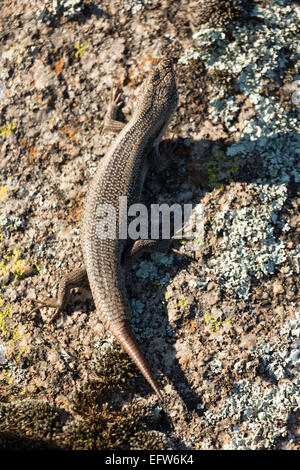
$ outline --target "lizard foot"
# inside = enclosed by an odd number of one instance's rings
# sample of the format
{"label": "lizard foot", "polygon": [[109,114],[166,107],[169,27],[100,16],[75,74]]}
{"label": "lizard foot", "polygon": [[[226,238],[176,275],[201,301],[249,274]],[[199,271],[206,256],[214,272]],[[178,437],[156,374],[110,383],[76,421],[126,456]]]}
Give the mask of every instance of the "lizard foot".
{"label": "lizard foot", "polygon": [[117,114],[121,104],[122,104],[122,94],[119,89],[111,90],[110,102],[109,100],[108,110],[104,119],[103,131],[105,132],[107,131],[120,132],[126,124],[117,119]]}
{"label": "lizard foot", "polygon": [[41,308],[41,306],[55,308],[55,311],[48,321],[48,323],[52,323],[63,309],[63,305],[60,304],[57,300],[58,299],[50,299],[40,300],[32,298],[27,299],[30,300],[38,304],[37,306],[30,311],[30,315]]}

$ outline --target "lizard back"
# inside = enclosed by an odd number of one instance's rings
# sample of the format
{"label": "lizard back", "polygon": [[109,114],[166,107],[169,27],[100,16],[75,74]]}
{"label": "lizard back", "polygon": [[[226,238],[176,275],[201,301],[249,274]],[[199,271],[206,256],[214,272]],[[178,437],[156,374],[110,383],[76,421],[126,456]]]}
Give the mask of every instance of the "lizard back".
{"label": "lizard back", "polygon": [[[144,181],[149,165],[149,154],[153,148],[157,150],[160,140],[170,121],[177,104],[177,94],[174,71],[170,60],[162,59],[154,68],[148,79],[144,83],[135,110],[130,120],[117,137],[100,163],[90,184],[83,210],[81,226],[81,241],[86,269],[97,312],[105,327],[111,331],[134,361],[160,398],[161,394],[157,385],[132,333],[130,325],[130,307],[125,286],[125,270],[122,264],[122,256],[125,249],[133,242],[119,238],[119,220],[124,217],[119,204],[121,196],[126,196],[128,205],[139,202]],[[105,213],[107,223],[115,225],[115,233],[110,237],[103,236],[99,231],[99,226],[103,227],[103,217]]]}

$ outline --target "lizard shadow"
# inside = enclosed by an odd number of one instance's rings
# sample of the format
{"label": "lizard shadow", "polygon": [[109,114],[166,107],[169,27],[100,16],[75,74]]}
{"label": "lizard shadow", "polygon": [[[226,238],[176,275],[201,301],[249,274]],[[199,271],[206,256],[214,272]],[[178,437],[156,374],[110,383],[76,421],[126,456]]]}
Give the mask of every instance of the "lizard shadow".
{"label": "lizard shadow", "polygon": [[[159,279],[167,274],[168,282],[172,280],[183,270],[188,270],[191,263],[191,258],[183,254],[176,253],[171,255],[176,258],[172,265],[160,266],[157,275],[157,279],[153,279],[151,271],[149,280],[142,271],[141,276],[144,282],[137,281],[138,271],[143,270],[143,263],[149,266],[152,262],[152,255],[146,252],[127,274],[126,286],[129,297],[132,301],[132,306],[137,305],[137,309],[133,308],[133,330],[140,344],[144,341],[149,343],[151,352],[154,356],[157,343],[158,349],[164,349],[164,358],[160,361],[156,360],[158,366],[175,389],[189,411],[196,411],[199,415],[199,405],[201,398],[193,388],[178,360],[175,347],[178,325],[182,327],[184,320],[179,316],[172,325],[168,319],[168,309],[165,300],[167,292],[166,287],[159,284]],[[168,191],[172,191],[174,182],[174,197],[164,198],[164,202],[172,204],[177,201],[178,191],[176,184],[180,170],[181,160],[175,157],[173,167],[167,169],[163,176],[153,171],[147,177],[142,197],[142,201],[148,208],[151,203],[157,203],[157,197],[161,192],[162,186],[168,186]],[[149,311],[160,310],[155,315],[155,326],[146,324],[151,318]],[[138,311],[141,304],[148,305],[143,313]],[[153,371],[155,370],[155,359],[149,364]],[[170,256],[166,251],[165,256]],[[191,318],[191,312],[187,317]],[[151,338],[154,344],[151,345]],[[160,253],[163,257],[165,253]]]}
{"label": "lizard shadow", "polygon": [[40,438],[32,438],[25,436],[19,435],[18,433],[6,431],[7,432],[0,432],[0,450],[10,451],[35,450],[61,450],[60,446],[53,442],[49,443],[46,439]]}
{"label": "lizard shadow", "polygon": [[55,14],[56,15],[50,15],[46,7],[42,12],[40,21],[44,21],[46,17],[52,29],[58,29],[63,27],[65,23],[76,23],[80,25],[84,24],[93,17],[99,18],[103,18],[107,19],[111,18],[111,14],[99,7],[96,3],[92,1],[84,4],[81,10],[72,16],[65,16],[63,8],[59,7]]}
{"label": "lizard shadow", "polygon": [[[152,288],[146,280],[143,284],[144,289],[137,294],[136,289],[137,283],[135,277],[135,272],[138,265],[135,265],[132,271],[128,273],[126,284],[129,298],[136,300],[144,305],[151,305],[150,309],[146,308],[142,313],[133,311],[133,330],[140,344],[147,339],[149,346],[145,348],[144,352],[146,356],[152,355],[152,360],[149,360],[151,369],[155,371],[156,366],[161,370],[183,401],[188,411],[197,410],[197,406],[200,402],[201,398],[193,389],[177,357],[175,347],[177,332],[182,326],[183,320],[179,318],[171,326],[168,316],[168,310],[167,305],[164,301],[167,290],[165,286],[157,291],[157,284],[152,282]],[[177,260],[173,262],[172,266],[169,270],[169,281],[175,278],[179,272],[189,267],[190,261],[183,256],[181,259],[177,255]],[[153,314],[147,312],[159,309],[159,313],[155,311],[155,326],[149,327],[148,323]],[[151,263],[151,259],[149,254],[145,254],[141,260]],[[159,350],[163,350],[163,357],[159,359]],[[147,355],[147,348],[151,351]],[[137,316],[139,316],[139,320],[135,320]],[[161,271],[166,271],[163,267]],[[139,327],[135,327],[138,322]]]}
{"label": "lizard shadow", "polygon": [[[223,190],[225,186],[233,182],[246,183],[263,186],[272,184],[276,186],[286,183],[285,172],[280,173],[276,182],[270,177],[269,168],[265,166],[264,157],[268,148],[272,148],[279,143],[277,154],[280,150],[283,151],[289,141],[294,142],[294,133],[289,132],[269,137],[264,136],[255,140],[247,136],[235,142],[226,142],[221,139],[217,140],[190,140],[187,146],[178,139],[180,149],[171,166],[162,175],[150,173],[145,182],[144,197],[147,205],[163,201],[170,205],[177,203],[182,204],[191,202],[195,205],[199,204],[206,192],[212,192],[217,188]],[[196,407],[202,402],[202,397],[192,389],[192,385],[185,374],[177,357],[178,353],[175,348],[176,336],[184,334],[182,329],[184,320],[194,320],[203,309],[197,297],[192,303],[189,311],[186,310],[180,319],[180,313],[172,325],[168,319],[168,309],[164,299],[165,289],[163,288],[160,293],[161,304],[158,309],[162,312],[162,321],[157,327],[157,332],[162,332],[162,341],[167,339],[165,356],[168,360],[168,366],[162,360],[159,365],[185,403],[189,411],[193,410],[202,414]],[[168,267],[169,273],[169,281],[174,280],[180,272],[192,266],[191,262],[183,257],[181,259],[177,256],[175,264]],[[200,368],[190,374],[199,382],[205,379]],[[138,298],[149,304],[149,291],[145,285],[145,294],[139,293]],[[292,177],[287,189],[291,196],[295,193],[295,182]],[[150,260],[152,255],[145,253],[139,262]],[[234,152],[226,154],[226,149],[230,146],[236,147]],[[128,281],[129,294],[136,296],[135,288],[130,292],[131,288]],[[253,153],[251,157],[244,158],[245,151]],[[147,328],[146,321],[141,320],[142,328]],[[161,274],[164,275],[166,269],[161,266]],[[177,279],[182,279],[184,283],[184,276],[179,275]],[[152,288],[155,296],[155,283]],[[195,355],[199,352],[197,347]]]}

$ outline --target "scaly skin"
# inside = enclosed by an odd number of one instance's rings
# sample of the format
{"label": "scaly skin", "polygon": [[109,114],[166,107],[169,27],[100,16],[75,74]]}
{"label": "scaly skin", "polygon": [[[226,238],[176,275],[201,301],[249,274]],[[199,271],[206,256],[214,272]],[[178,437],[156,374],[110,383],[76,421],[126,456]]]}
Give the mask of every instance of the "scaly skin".
{"label": "scaly skin", "polygon": [[[80,282],[86,282],[86,273],[99,318],[105,326],[116,338],[138,367],[161,400],[162,395],[149,367],[138,346],[130,327],[130,319],[131,313],[125,285],[126,270],[139,255],[146,251],[166,250],[166,241],[132,241],[118,238],[119,228],[119,196],[127,196],[128,208],[132,204],[139,202],[145,177],[149,168],[155,165],[159,168],[162,164],[158,150],[159,143],[174,113],[178,98],[173,67],[170,59],[162,59],[154,67],[152,72],[144,83],[133,114],[129,122],[122,129],[102,160],[89,186],[83,210],[81,225],[81,241],[86,271],[82,268],[69,273],[62,281],[62,288],[59,292],[57,302],[51,301],[48,305],[58,307],[52,319],[56,317],[67,301],[69,288],[74,287],[77,275]],[[116,229],[117,237],[113,239],[101,239],[97,233],[97,228],[100,221],[99,207],[107,203],[115,208],[117,225]],[[110,128],[117,129],[123,126],[112,120]],[[105,127],[110,127],[108,120]],[[38,301],[43,305],[48,302]]]}

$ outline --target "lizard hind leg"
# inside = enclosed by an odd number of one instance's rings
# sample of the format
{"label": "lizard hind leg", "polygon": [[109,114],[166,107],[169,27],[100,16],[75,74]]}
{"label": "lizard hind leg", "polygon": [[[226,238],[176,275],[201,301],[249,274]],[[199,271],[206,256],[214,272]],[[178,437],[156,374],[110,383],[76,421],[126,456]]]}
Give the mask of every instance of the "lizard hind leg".
{"label": "lizard hind leg", "polygon": [[54,321],[58,317],[59,313],[63,311],[68,303],[70,295],[70,289],[77,287],[86,287],[89,285],[86,270],[85,268],[79,268],[65,274],[62,278],[59,284],[58,294],[55,300],[51,298],[42,300],[30,298],[30,300],[38,304],[38,306],[31,310],[30,314],[34,313],[37,310],[42,306],[50,307],[55,309],[55,311],[48,321],[50,323]]}
{"label": "lizard hind leg", "polygon": [[139,259],[142,254],[148,252],[152,253],[157,252],[164,252],[168,250],[170,246],[171,240],[167,239],[168,240],[154,239],[155,240],[149,239],[145,240],[140,238],[139,240],[135,241],[133,245],[128,248],[124,253],[122,259],[122,264],[126,270],[130,270],[133,265]]}
{"label": "lizard hind leg", "polygon": [[161,142],[158,146],[154,146],[149,156],[149,160],[151,169],[157,172],[161,172],[168,168],[174,158],[177,154],[177,145],[178,147],[177,141],[172,140],[168,139]]}

